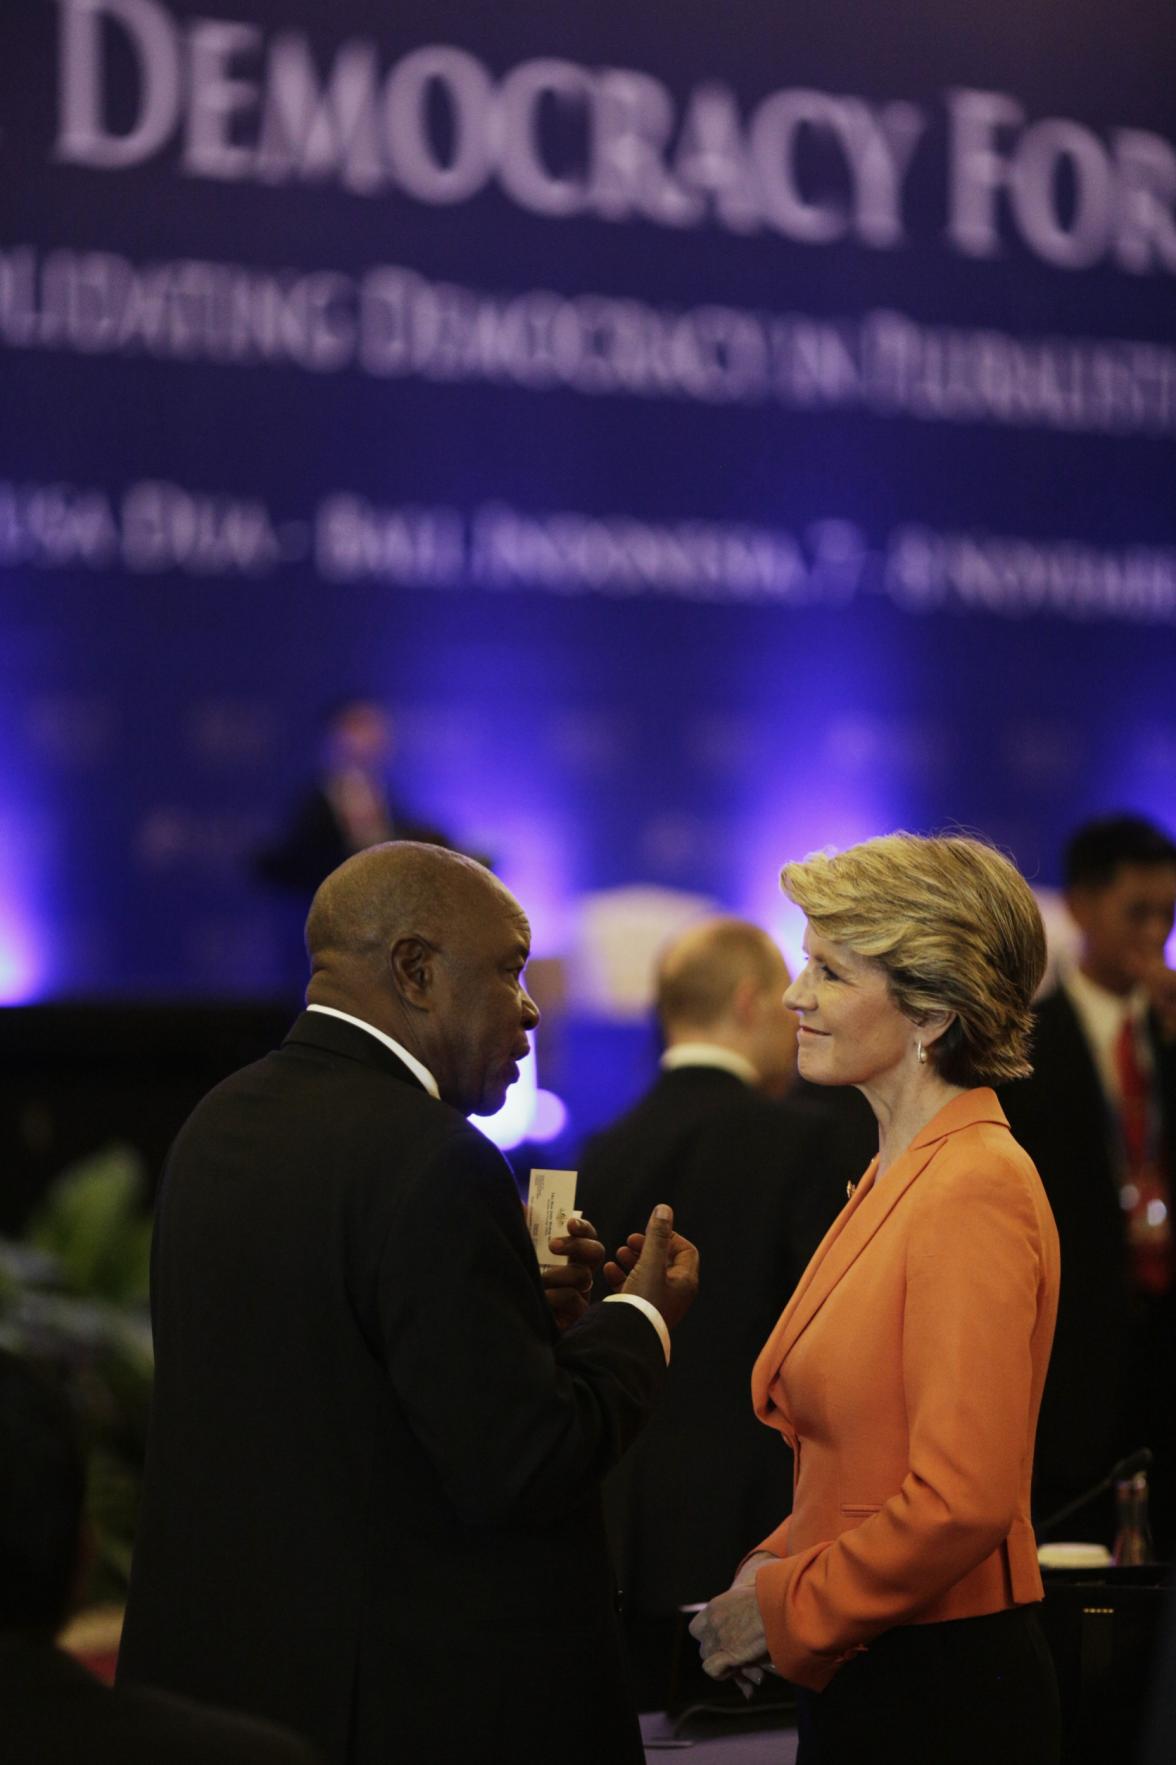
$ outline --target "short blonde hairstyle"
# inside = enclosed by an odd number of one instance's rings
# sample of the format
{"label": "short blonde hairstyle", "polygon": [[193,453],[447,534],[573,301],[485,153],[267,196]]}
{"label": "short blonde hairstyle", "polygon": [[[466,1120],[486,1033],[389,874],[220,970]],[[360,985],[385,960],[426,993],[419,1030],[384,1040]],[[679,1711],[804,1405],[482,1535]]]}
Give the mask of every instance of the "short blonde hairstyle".
{"label": "short blonde hairstyle", "polygon": [[820,934],[883,967],[896,1006],[917,1025],[936,1011],[954,1011],[955,1021],[927,1050],[943,1078],[957,1085],[993,1083],[1028,1075],[1032,1001],[1045,969],[1046,945],[1040,912],[1029,886],[1010,861],[983,840],[960,835],[925,837],[899,832],[855,845],[840,853],[817,853],[782,867],[781,886]]}

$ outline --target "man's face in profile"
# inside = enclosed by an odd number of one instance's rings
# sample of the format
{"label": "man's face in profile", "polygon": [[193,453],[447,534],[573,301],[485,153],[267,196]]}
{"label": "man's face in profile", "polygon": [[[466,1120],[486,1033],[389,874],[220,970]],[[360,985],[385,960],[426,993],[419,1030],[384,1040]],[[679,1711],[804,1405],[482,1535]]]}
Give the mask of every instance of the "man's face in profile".
{"label": "man's face in profile", "polygon": [[457,914],[437,956],[435,968],[436,1008],[440,1048],[434,1055],[434,1069],[442,1097],[465,1114],[491,1115],[501,1108],[509,1088],[518,1078],[518,1064],[529,1052],[528,1032],[539,1022],[539,1013],[524,986],[523,975],[530,948],[530,929],[520,906],[506,890],[495,884],[481,889]]}

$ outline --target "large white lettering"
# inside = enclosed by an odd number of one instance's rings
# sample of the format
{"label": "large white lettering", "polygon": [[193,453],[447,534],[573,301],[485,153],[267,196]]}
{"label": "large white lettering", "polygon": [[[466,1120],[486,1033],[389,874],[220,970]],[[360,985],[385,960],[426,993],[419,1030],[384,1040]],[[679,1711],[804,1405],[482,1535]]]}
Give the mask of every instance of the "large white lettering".
{"label": "large white lettering", "polygon": [[[166,144],[175,128],[180,108],[180,59],[178,35],[172,18],[151,0],[60,0],[61,34],[59,93],[60,117],[57,158],[106,170],[124,169],[150,158]],[[118,25],[134,54],[138,77],[138,110],[131,128],[118,132],[108,126],[105,86],[105,25]]]}
{"label": "large white lettering", "polygon": [[[171,153],[186,177],[260,183],[329,182],[366,197],[394,192],[431,206],[461,204],[494,188],[531,214],[686,228],[714,224],[740,234],[767,230],[811,247],[847,241],[876,250],[897,250],[909,236],[904,204],[911,169],[924,144],[941,141],[928,112],[912,104],[789,87],[770,92],[745,114],[730,88],[707,80],[681,98],[650,72],[537,56],[496,75],[468,50],[441,42],[415,48],[385,68],[376,41],[355,36],[338,45],[326,66],[302,33],[210,17],[177,19],[164,0],[57,0],[60,22],[58,160],[114,173]],[[1045,263],[1073,272],[1104,263],[1134,274],[1176,273],[1176,147],[1142,129],[1098,131],[1075,119],[1031,116],[1007,93],[961,89],[946,98],[947,243],[965,256],[996,258],[1018,245]],[[134,70],[131,113],[111,102],[108,64],[116,54]]]}
{"label": "large white lettering", "polygon": [[207,19],[194,21],[189,35],[191,102],[187,113],[183,169],[193,175],[225,179],[249,178],[256,162],[256,150],[233,142],[234,123],[257,107],[257,88],[252,82],[232,75],[229,67],[235,57],[257,51],[261,33],[251,25]]}
{"label": "large white lettering", "polygon": [[1176,273],[1176,150],[1163,138],[1143,131],[1121,130],[1114,136],[1114,150],[1121,181],[1121,191],[1116,213],[1115,258],[1124,269],[1141,274],[1159,265],[1170,273]]}
{"label": "large white lettering", "polygon": [[[469,198],[484,188],[490,177],[498,134],[493,91],[489,75],[475,58],[463,50],[438,45],[412,52],[393,68],[386,83],[384,99],[386,137],[391,169],[403,190],[425,203],[448,204]],[[427,105],[431,92],[443,97],[453,137],[447,160],[440,151],[429,126]]]}
{"label": "large white lettering", "polygon": [[577,112],[586,120],[592,101],[592,80],[588,71],[569,62],[550,58],[527,62],[507,73],[499,93],[504,134],[517,144],[518,152],[502,158],[500,174],[504,189],[522,206],[542,215],[567,216],[583,213],[588,201],[587,181],[583,173],[558,168],[544,155],[540,114],[544,102],[558,106],[562,113]]}
{"label": "large white lettering", "polygon": [[285,32],[273,40],[268,57],[256,163],[256,174],[262,182],[282,183],[293,179],[314,182],[335,178],[346,188],[357,193],[377,192],[385,183],[379,120],[379,74],[374,45],[354,40],[341,46],[325,88],[321,84],[306,40]]}
{"label": "large white lettering", "polygon": [[636,215],[664,225],[685,226],[694,222],[694,208],[689,194],[671,174],[665,162],[674,127],[673,97],[662,83],[651,76],[630,70],[606,69],[593,83],[591,210],[603,218],[621,221]]}
{"label": "large white lettering", "polygon": [[963,89],[949,94],[950,146],[949,240],[962,254],[994,258],[1005,251],[1009,221],[1015,234],[1038,257],[1063,269],[1081,270],[1110,258],[1131,272],[1176,271],[1176,151],[1163,138],[1143,131],[1115,131],[1109,143],[1085,126],[1069,119],[1048,118],[1027,125],[1023,108],[1008,95]]}

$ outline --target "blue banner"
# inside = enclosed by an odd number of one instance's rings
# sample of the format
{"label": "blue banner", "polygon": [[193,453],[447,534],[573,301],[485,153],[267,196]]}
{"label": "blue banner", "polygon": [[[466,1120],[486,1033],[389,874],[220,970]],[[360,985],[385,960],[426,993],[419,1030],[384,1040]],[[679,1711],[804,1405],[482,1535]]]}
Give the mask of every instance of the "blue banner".
{"label": "blue banner", "polygon": [[1176,823],[1176,158],[1170,10],[1156,0],[1081,9],[917,4],[891,16],[837,2],[719,10],[690,3],[498,8],[162,0],[9,0],[0,59],[0,996],[264,994],[288,983],[290,937],[253,867],[313,770],[321,709],[348,692],[381,700],[396,713],[395,792],[466,848],[487,853],[533,914],[540,955],[567,951],[582,897],[640,882],[770,917],[783,858],[895,827],[976,826],[1009,847],[1034,881],[1054,882],[1063,832],[1088,813],[1123,804]]}

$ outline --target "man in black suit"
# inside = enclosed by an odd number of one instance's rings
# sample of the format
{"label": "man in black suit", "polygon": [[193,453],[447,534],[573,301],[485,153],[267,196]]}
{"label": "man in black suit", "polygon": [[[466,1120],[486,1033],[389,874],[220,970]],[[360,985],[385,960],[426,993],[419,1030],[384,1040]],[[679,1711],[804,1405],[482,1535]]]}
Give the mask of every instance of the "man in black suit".
{"label": "man in black suit", "polygon": [[65,1618],[79,1567],[84,1478],[82,1454],[65,1393],[30,1365],[0,1349],[0,1756],[7,1765],[286,1765],[313,1765],[317,1756],[301,1742],[268,1725],[217,1712],[155,1691],[106,1687],[53,1642]]}
{"label": "man in black suit", "polygon": [[374,701],[352,696],[333,703],[323,715],[322,752],[318,777],[302,797],[280,838],[257,855],[256,872],[264,881],[296,892],[301,898],[303,913],[318,884],[351,854],[394,839],[449,846],[451,842],[440,830],[426,824],[391,799],[387,781],[395,750],[395,728],[385,708]]}
{"label": "man in black suit", "polygon": [[320,882],[350,856],[382,842],[405,840],[450,847],[454,844],[441,830],[421,820],[390,794],[389,775],[395,752],[395,727],[385,707],[373,700],[348,696],[330,705],[323,714],[318,775],[298,799],[279,835],[253,856],[253,874],[273,891],[273,918],[283,969],[289,972],[291,993],[302,988],[305,977],[305,954],[302,937],[307,908]]}
{"label": "man in black suit", "polygon": [[[1013,1130],[1038,1167],[1057,1222],[1062,1251],[1062,1283],[1057,1328],[1038,1430],[1035,1466],[1035,1509],[1039,1522],[1102,1478],[1115,1460],[1141,1446],[1153,1448],[1153,1524],[1162,1554],[1176,1546],[1176,1462],[1172,1394],[1176,1371],[1171,1208],[1176,1140],[1176,975],[1165,966],[1164,950],[1176,912],[1176,845],[1163,831],[1136,816],[1114,816],[1077,829],[1066,850],[1066,901],[1083,937],[1079,964],[1037,1006],[1032,1077],[1009,1085],[1001,1096]],[[1106,1502],[1077,1514],[1064,1526],[1067,1535],[1109,1539],[1114,1520]]]}
{"label": "man in black suit", "polygon": [[611,1547],[624,1594],[627,1637],[642,1707],[662,1707],[676,1609],[726,1586],[743,1554],[782,1519],[791,1502],[791,1459],[778,1437],[753,1416],[748,1388],[752,1365],[817,1244],[877,1148],[872,1115],[854,1092],[845,1111],[810,1098],[772,1100],[795,1085],[796,1019],[782,1005],[789,973],[775,942],[754,923],[725,917],[701,921],[667,949],[658,968],[655,1000],[665,1047],[658,1080],[630,1111],[586,1145],[577,1193],[606,1242],[663,1195],[689,1223],[708,1270],[707,1292],[675,1337],[673,1381],[649,1428],[607,1481],[605,1501]]}
{"label": "man in black suit", "polygon": [[[519,904],[487,870],[455,852],[400,842],[355,855],[319,887],[308,919],[309,1005],[280,1050],[217,1086],[178,1134],[157,1205],[153,1287],[157,1382],[121,1669],[125,1676],[274,1718],[310,1736],[337,1765],[467,1761],[639,1765],[642,1745],[624,1683],[599,1505],[599,1480],[643,1424],[666,1376],[667,1335],[693,1298],[698,1259],[661,1210],[617,1301],[583,1309],[590,1268],[571,1263],[555,1296],[583,1315],[558,1334],[508,1166],[465,1116],[499,1109],[539,1016],[522,983],[530,932]],[[581,1236],[570,1247],[591,1262],[603,1249]]]}

